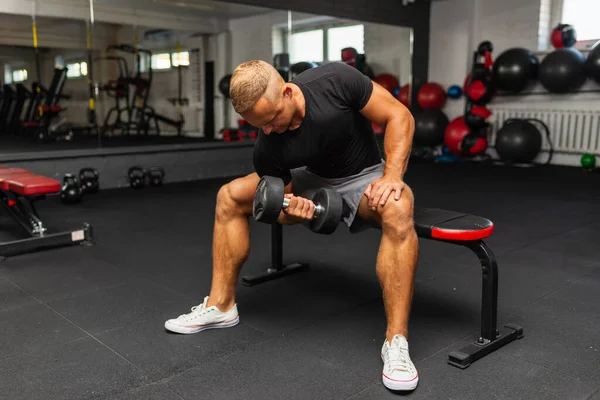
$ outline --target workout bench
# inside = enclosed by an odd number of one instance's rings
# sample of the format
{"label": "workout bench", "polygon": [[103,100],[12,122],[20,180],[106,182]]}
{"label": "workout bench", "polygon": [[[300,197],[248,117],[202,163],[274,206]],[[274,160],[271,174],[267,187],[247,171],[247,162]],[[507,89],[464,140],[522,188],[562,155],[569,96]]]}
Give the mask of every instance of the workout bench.
{"label": "workout bench", "polygon": [[72,231],[48,234],[47,229],[39,217],[34,204],[38,200],[44,199],[46,195],[60,193],[61,187],[59,181],[42,176],[36,175],[25,169],[0,166],[0,198],[1,208],[25,230],[30,237],[23,239],[0,243],[0,257],[29,253],[48,248],[79,244],[92,244],[92,227],[85,222],[82,229]]}
{"label": "workout bench", "polygon": [[[480,337],[475,341],[457,351],[449,353],[448,363],[462,369],[469,367],[471,363],[515,340],[523,338],[523,327],[513,324],[506,324],[502,330],[497,328],[498,269],[496,259],[492,251],[483,240],[493,235],[494,226],[491,220],[476,216],[442,209],[416,208],[414,215],[416,232],[419,237],[463,246],[472,250],[478,257],[481,263],[483,278],[482,284],[481,329]],[[271,253],[271,266],[264,274],[256,276],[245,276],[242,280],[246,286],[252,286],[308,269],[308,264],[296,263],[283,265],[283,251],[282,224],[272,224]]]}

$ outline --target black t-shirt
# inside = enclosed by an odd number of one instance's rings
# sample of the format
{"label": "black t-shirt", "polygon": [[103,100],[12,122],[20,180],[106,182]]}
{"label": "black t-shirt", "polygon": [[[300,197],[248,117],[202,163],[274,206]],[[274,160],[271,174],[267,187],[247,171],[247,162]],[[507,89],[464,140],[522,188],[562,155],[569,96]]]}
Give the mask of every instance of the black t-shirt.
{"label": "black t-shirt", "polygon": [[359,112],[367,103],[372,93],[373,83],[369,78],[354,68],[342,63],[337,62],[310,69],[297,76],[293,83],[299,86],[305,98],[306,111],[305,116],[299,128],[287,131],[282,134],[274,133],[267,135],[260,129],[254,149],[254,167],[259,176],[268,175],[282,178],[286,185],[291,181],[290,169],[306,166],[312,173],[325,178],[337,178],[357,174],[365,168],[381,162],[381,155],[372,128],[371,122]]}

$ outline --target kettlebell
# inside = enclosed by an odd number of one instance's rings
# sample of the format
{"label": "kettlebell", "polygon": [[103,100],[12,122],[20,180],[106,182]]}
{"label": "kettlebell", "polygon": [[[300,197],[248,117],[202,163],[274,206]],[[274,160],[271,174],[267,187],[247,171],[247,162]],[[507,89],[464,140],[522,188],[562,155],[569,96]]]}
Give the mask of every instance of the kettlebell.
{"label": "kettlebell", "polygon": [[75,204],[81,202],[83,193],[79,180],[74,174],[66,173],[63,179],[63,184],[61,190],[61,201],[65,204]]}
{"label": "kettlebell", "polygon": [[95,168],[87,167],[81,169],[79,173],[79,178],[83,192],[86,194],[93,193],[97,193],[99,189],[99,173]]}
{"label": "kettlebell", "polygon": [[151,186],[161,186],[165,175],[165,170],[161,167],[153,167],[148,170],[148,174],[149,180]]}
{"label": "kettlebell", "polygon": [[137,166],[133,166],[128,170],[128,174],[130,182],[130,185],[132,188],[139,189],[143,188],[145,185],[145,181],[146,173],[141,167]]}

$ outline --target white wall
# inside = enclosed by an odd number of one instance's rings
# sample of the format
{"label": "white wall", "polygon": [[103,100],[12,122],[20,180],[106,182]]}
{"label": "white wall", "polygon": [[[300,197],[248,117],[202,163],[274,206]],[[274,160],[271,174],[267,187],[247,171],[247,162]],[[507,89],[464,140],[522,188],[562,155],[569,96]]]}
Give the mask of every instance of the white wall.
{"label": "white wall", "polygon": [[386,25],[370,23],[364,23],[364,46],[367,57],[367,63],[372,67],[375,74],[386,73],[390,73],[398,78],[401,86],[410,82],[412,76],[411,71],[411,56],[412,52],[411,43],[411,39],[412,29],[408,28]]}
{"label": "white wall", "polygon": [[[469,70],[473,52],[481,41],[490,40],[494,45],[494,57],[496,58],[506,49],[516,47],[524,47],[533,51],[548,50],[549,42],[547,38],[549,31],[560,19],[561,0],[533,0],[529,1],[515,0],[446,0],[432,3],[431,19],[429,80],[437,82],[447,87],[453,84],[462,84]],[[496,107],[515,109],[556,110],[556,112],[568,110],[599,110],[600,104],[597,94],[496,97],[488,107],[492,109]],[[464,100],[449,100],[444,110],[450,119],[463,114]],[[556,163],[574,165],[578,163],[579,155],[568,156],[555,156]],[[598,89],[599,85],[589,80],[582,89]],[[546,91],[538,84],[533,91]],[[545,53],[540,52],[538,57],[541,62]],[[541,160],[545,160],[546,155],[540,155]]]}

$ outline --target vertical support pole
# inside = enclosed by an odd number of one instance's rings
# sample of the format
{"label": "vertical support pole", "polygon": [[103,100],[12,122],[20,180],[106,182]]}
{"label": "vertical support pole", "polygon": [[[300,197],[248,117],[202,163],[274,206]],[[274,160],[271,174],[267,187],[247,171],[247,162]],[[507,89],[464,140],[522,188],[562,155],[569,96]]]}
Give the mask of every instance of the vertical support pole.
{"label": "vertical support pole", "polygon": [[[95,100],[95,89],[93,77],[93,33],[95,16],[94,18],[94,0],[89,0],[90,16],[87,26],[87,53],[88,59],[87,72],[89,91],[89,99],[88,120],[89,124],[95,127],[97,123],[96,117]],[[101,137],[98,131],[98,145],[101,145]]]}
{"label": "vertical support pole", "polygon": [[272,232],[271,236],[272,242],[272,249],[271,253],[272,257],[272,261],[271,270],[278,270],[282,269],[283,265],[283,239],[282,230],[283,228],[281,224],[275,223],[272,226]]}
{"label": "vertical support pole", "polygon": [[41,84],[41,72],[40,57],[38,45],[37,26],[36,18],[37,10],[37,0],[32,3],[32,25],[33,45],[35,54],[36,76],[37,82]]}
{"label": "vertical support pole", "polygon": [[494,341],[498,335],[497,324],[498,281],[498,269],[496,259],[491,249],[482,240],[470,243],[469,247],[477,254],[481,263],[482,271],[482,294],[481,317],[481,338],[485,340]]}

